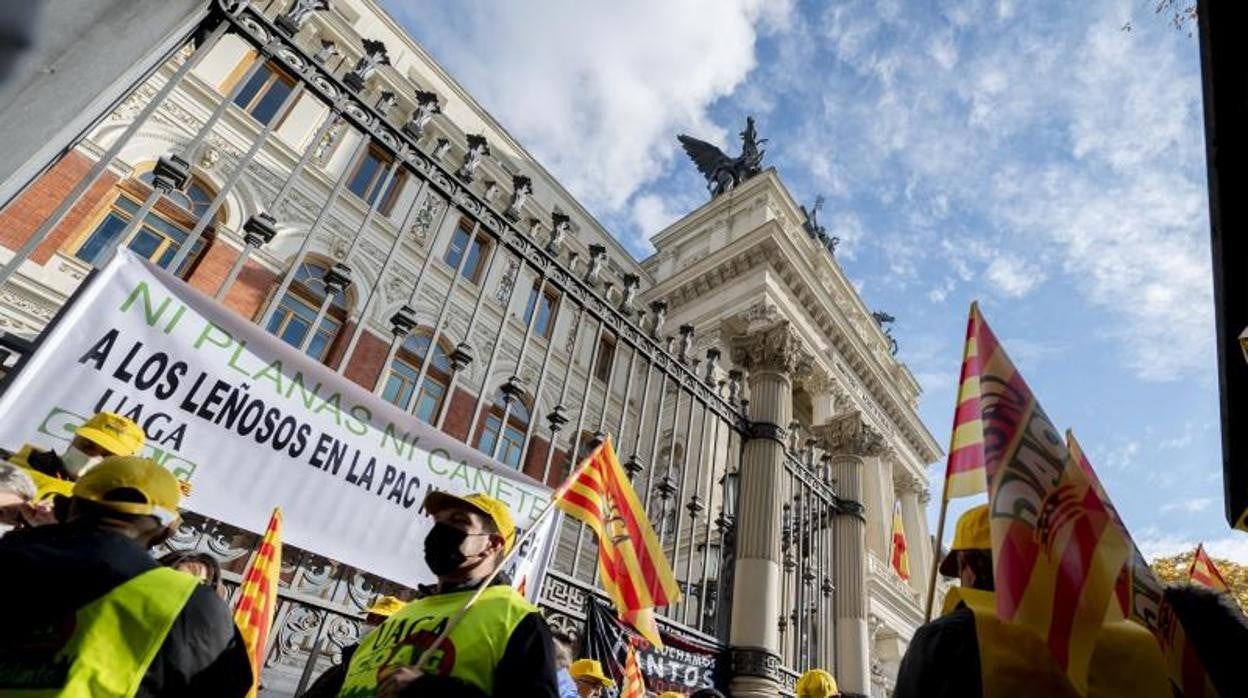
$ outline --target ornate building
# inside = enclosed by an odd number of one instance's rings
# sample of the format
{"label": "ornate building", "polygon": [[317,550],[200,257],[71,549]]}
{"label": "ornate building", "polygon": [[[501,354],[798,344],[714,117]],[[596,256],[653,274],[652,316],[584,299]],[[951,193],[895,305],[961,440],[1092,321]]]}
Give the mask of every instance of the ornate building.
{"label": "ornate building", "polygon": [[[927,466],[940,450],[915,413],[920,387],[838,265],[831,240],[750,147],[735,161],[682,141],[710,182],[715,198],[654,236],[655,255],[637,261],[373,0],[295,0],[264,3],[217,2],[152,73],[121,87],[123,95],[40,170],[0,211],[0,327],[11,350],[33,340],[89,273],[124,244],[376,394],[537,479],[554,484],[595,439],[612,434],[672,561],[686,599],[663,614],[667,629],[725,648],[724,678],[739,696],[789,692],[797,672],[815,665],[831,669],[847,693],[887,696],[906,642],[919,623],[932,552],[926,525]],[[289,695],[358,635],[361,611],[378,592],[403,593],[394,583],[293,548],[283,559],[283,600],[265,682],[276,695]],[[593,534],[567,523],[541,601],[553,625],[575,630],[596,580]],[[254,535],[192,515],[173,547],[198,547],[220,556],[235,581]],[[909,542],[911,578],[904,582],[889,566],[892,513],[899,506]]]}

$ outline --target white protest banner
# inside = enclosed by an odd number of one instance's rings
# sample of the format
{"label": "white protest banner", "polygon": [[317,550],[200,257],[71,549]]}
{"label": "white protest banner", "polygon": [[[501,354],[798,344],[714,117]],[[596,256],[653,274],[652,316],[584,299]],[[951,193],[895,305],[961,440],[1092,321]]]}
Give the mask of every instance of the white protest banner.
{"label": "white protest banner", "polygon": [[286,542],[409,586],[435,581],[423,560],[423,541],[432,524],[419,508],[430,488],[456,493],[485,492],[507,503],[519,527],[526,530],[548,504],[550,490],[383,401],[124,249],[92,280],[0,398],[0,445],[14,449],[24,442],[62,452],[75,427],[98,410],[125,414],[143,426],[148,437],[144,452],[193,485],[186,509],[253,531],[261,532],[274,505],[283,508]]}
{"label": "white protest banner", "polygon": [[541,584],[555,546],[562,519],[562,512],[554,512],[538,525],[539,527],[530,538],[522,542],[521,548],[504,569],[511,579],[513,586],[532,603],[537,603]]}

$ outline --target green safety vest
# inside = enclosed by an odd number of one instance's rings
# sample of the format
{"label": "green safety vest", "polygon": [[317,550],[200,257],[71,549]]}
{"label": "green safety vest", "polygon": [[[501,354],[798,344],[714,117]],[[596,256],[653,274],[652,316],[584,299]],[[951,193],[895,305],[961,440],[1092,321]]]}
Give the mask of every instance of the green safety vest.
{"label": "green safety vest", "polygon": [[49,617],[47,625],[20,636],[17,648],[0,641],[0,696],[84,698],[118,698],[134,696],[142,680],[176,619],[199,583],[197,577],[161,566],[145,572],[127,581],[63,618]]}
{"label": "green safety vest", "polygon": [[[492,696],[494,671],[502,657],[512,633],[521,620],[538,609],[508,585],[496,585],[487,588],[477,601],[439,646],[425,666],[419,667],[424,674],[454,677],[475,685]],[[376,696],[379,670],[390,667],[412,666],[442,632],[448,622],[473,595],[474,589],[421,598],[408,604],[363,638],[351,659],[340,698],[361,698]]]}

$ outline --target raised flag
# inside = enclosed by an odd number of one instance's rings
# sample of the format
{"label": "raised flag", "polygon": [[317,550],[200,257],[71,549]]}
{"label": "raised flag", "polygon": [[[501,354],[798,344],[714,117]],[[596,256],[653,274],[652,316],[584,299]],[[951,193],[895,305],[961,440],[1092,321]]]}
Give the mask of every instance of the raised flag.
{"label": "raised flag", "polygon": [[257,694],[260,672],[264,664],[264,657],[275,611],[282,552],[281,534],[282,520],[280,508],[274,508],[265,532],[255,555],[245,571],[234,613],[234,618],[251,659],[253,674],[253,684],[248,694],[249,698],[254,698]]}
{"label": "raised flag", "polygon": [[634,646],[629,642],[624,669],[624,675],[621,689],[618,698],[647,698],[647,693],[644,678],[641,671]]}
{"label": "raised flag", "polygon": [[1203,543],[1198,545],[1191,565],[1188,571],[1188,578],[1191,582],[1202,585],[1219,592],[1229,592],[1230,587],[1215,565],[1213,561],[1204,550]]}
{"label": "raised flag", "polygon": [[599,549],[598,562],[604,589],[612,600],[622,620],[632,625],[653,645],[662,646],[653,609],[677,602],[680,598],[680,591],[660,543],[637,496],[615,454],[610,436],[589,454],[556,495],[555,503],[565,513],[584,522],[596,533]]}
{"label": "raised flag", "polygon": [[1186,698],[1213,697],[1217,694],[1198,655],[1186,639],[1186,632],[1164,598],[1164,586],[1156,576],[1138,548],[1073,433],[1068,430],[1066,436],[1071,459],[1077,464],[1102,501],[1114,524],[1114,529],[1128,547],[1128,558],[1115,584],[1116,603],[1111,603],[1107,613],[1107,620],[1127,618],[1142,625],[1152,633],[1166,662],[1167,675],[1174,694]]}
{"label": "raised flag", "polygon": [[910,579],[909,561],[906,538],[901,515],[900,509],[895,507],[893,516],[892,527],[891,564],[893,569],[904,582]]}
{"label": "raised flag", "polygon": [[1070,454],[1062,438],[976,307],[972,305],[970,326],[979,381],[979,413],[990,508],[997,613],[1000,619],[1030,628],[1045,642],[1055,663],[1081,695],[1087,694],[1090,660],[1119,574],[1129,553],[1104,502]]}
{"label": "raised flag", "polygon": [[967,325],[967,329],[944,486],[944,500],[975,495],[986,491],[987,487],[985,474],[984,439],[980,400],[981,395],[980,376],[980,349],[977,342],[977,327],[982,320],[977,303],[972,303]]}

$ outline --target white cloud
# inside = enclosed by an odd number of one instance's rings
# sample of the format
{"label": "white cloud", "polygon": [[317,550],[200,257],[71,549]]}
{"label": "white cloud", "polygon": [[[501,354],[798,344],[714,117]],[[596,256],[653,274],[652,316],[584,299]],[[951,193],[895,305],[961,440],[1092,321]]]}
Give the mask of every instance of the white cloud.
{"label": "white cloud", "polygon": [[655,194],[643,194],[635,197],[631,203],[631,217],[639,233],[635,248],[653,251],[653,246],[650,242],[650,238],[684,215],[690,208],[678,205],[669,199]]}
{"label": "white cloud", "polygon": [[1217,500],[1212,497],[1198,497],[1165,504],[1160,508],[1163,513],[1175,511],[1179,511],[1192,514],[1203,512],[1209,509]]}
{"label": "white cloud", "polygon": [[709,122],[707,109],[711,102],[733,91],[756,65],[755,43],[761,33],[786,27],[791,9],[788,3],[765,0],[710,0],[677,3],[649,0],[627,3],[587,3],[568,0],[546,0],[542,2],[510,3],[463,2],[440,8],[391,2],[387,5],[518,139],[585,204],[603,215],[622,210],[641,185],[659,175],[665,163],[677,152],[674,135],[686,131],[707,139],[736,140]]}
{"label": "white cloud", "polygon": [[1027,295],[1043,281],[1044,275],[1040,269],[1016,257],[1006,254],[1001,254],[990,262],[985,272],[987,280],[999,291],[1007,297],[1017,298]]}

